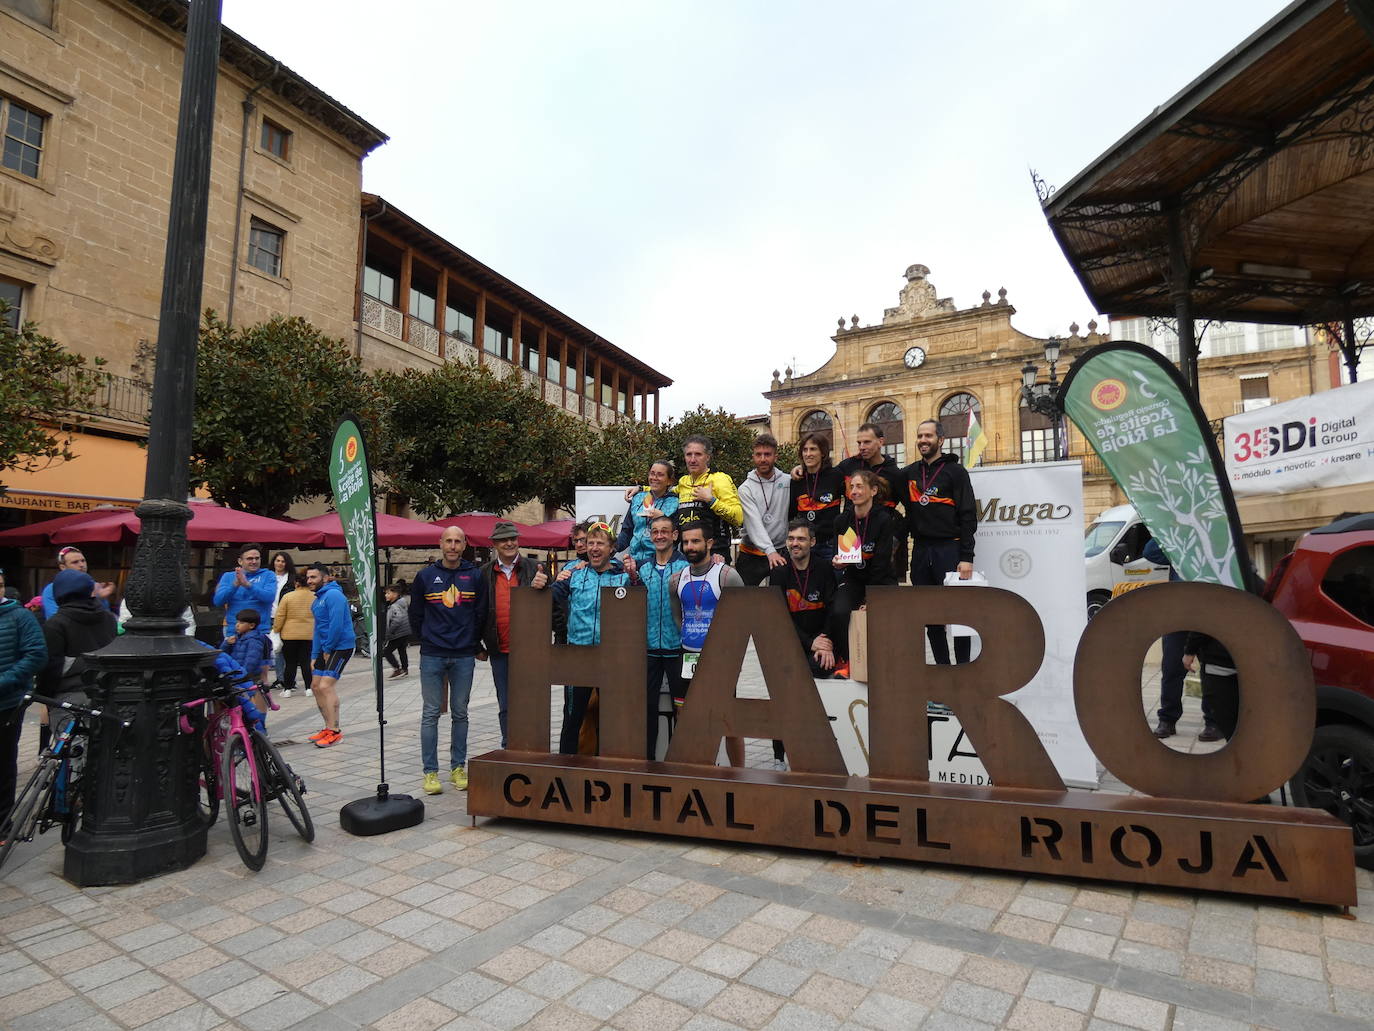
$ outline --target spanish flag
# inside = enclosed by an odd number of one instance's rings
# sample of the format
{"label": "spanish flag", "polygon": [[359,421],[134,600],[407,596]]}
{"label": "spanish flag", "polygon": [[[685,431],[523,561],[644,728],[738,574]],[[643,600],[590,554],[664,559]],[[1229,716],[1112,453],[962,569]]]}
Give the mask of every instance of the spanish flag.
{"label": "spanish flag", "polygon": [[968,442],[965,453],[965,467],[972,468],[978,464],[987,445],[988,439],[979,422],[976,411],[971,411],[967,435]]}

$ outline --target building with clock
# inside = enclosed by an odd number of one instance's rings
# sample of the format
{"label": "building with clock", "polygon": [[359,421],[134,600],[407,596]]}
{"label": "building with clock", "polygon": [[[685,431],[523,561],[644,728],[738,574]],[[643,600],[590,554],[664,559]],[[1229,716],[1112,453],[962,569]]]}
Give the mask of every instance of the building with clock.
{"label": "building with clock", "polygon": [[[1023,369],[1030,363],[1038,368],[1037,392],[1050,390],[1044,339],[1024,334],[1011,325],[1015,311],[1004,288],[966,309],[939,295],[925,265],[909,266],[897,306],[885,310],[879,323],[861,326],[858,316],[839,321],[833,357],[813,373],[774,372],[769,399],[771,429],[780,441],[794,441],[811,430],[829,430],[837,458],[850,450],[859,424],[870,421],[884,427],[887,452],[903,465],[914,459],[916,424],[928,418],[940,421],[948,450],[962,454],[967,446],[969,421],[975,415],[990,441],[982,457],[983,465],[1049,461],[1060,455],[1083,461],[1086,517],[1127,500],[1091,449],[1066,422],[1057,448],[1052,420],[1028,408],[1022,399]],[[1202,328],[1203,351],[1199,364],[1199,395],[1206,415],[1217,427],[1225,416],[1340,386],[1341,370],[1333,350],[1305,328],[1215,323]],[[1258,569],[1265,573],[1302,533],[1351,508],[1351,499],[1340,490],[1326,489],[1298,498],[1242,498],[1240,510]],[[1149,344],[1177,362],[1177,341],[1166,329],[1142,319],[1113,319],[1111,336]],[[1109,337],[1090,321],[1084,334],[1074,324],[1061,340],[1056,372],[1060,381],[1078,356]]]}
{"label": "building with clock", "polygon": [[[884,428],[887,452],[903,465],[915,459],[915,426],[926,418],[940,421],[948,450],[962,454],[967,444],[969,423],[975,413],[989,440],[982,464],[1054,460],[1056,452],[1052,420],[1026,407],[1022,400],[1023,367],[1031,361],[1040,367],[1041,389],[1049,389],[1044,339],[1023,333],[1012,326],[1014,310],[1004,289],[985,291],[980,304],[960,309],[951,298],[940,298],[925,265],[913,264],[907,270],[897,306],[886,309],[877,325],[860,325],[858,316],[839,321],[833,357],[815,372],[801,376],[791,369],[775,374],[768,392],[772,432],[782,441],[793,441],[810,430],[829,429],[838,456],[849,450],[859,424],[873,422]],[[1095,457],[1088,457],[1088,511],[1095,512],[1119,500]],[[1074,325],[1065,339],[1057,371],[1062,375],[1074,355],[1107,338],[1090,322],[1085,336]],[[1065,428],[1059,451],[1079,458],[1086,449],[1078,436]]]}

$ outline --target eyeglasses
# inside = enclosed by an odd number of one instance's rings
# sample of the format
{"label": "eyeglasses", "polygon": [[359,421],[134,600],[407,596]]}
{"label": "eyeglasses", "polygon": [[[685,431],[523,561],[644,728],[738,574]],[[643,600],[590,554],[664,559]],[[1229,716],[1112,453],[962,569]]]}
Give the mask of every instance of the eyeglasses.
{"label": "eyeglasses", "polygon": [[588,525],[587,530],[588,534],[593,531],[600,531],[611,535],[611,528],[609,524],[605,522],[595,522]]}

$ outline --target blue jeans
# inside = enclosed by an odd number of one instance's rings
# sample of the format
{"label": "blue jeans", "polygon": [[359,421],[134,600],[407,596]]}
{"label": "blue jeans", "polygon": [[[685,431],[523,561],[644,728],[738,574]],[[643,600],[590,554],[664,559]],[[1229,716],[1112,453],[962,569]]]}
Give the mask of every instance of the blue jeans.
{"label": "blue jeans", "polygon": [[507,746],[508,684],[509,664],[509,653],[494,652],[489,655],[498,705],[498,713],[500,733],[500,747],[504,750]]}
{"label": "blue jeans", "polygon": [[425,773],[438,772],[438,721],[442,704],[445,680],[448,684],[451,727],[450,766],[455,767],[466,764],[469,701],[476,656],[443,656],[429,655],[422,652],[420,663],[422,702],[420,737],[423,769]]}

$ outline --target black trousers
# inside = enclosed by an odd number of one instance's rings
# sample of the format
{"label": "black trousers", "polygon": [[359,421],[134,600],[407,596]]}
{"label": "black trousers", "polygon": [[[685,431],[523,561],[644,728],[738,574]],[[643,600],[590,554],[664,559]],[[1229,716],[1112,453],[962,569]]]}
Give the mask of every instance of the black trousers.
{"label": "black trousers", "polygon": [[593,688],[589,687],[567,686],[565,690],[564,718],[560,735],[559,750],[561,754],[574,755],[578,753],[579,736],[582,724],[586,714]]}
{"label": "black trousers", "polygon": [[1232,675],[1215,674],[1207,672],[1205,666],[1201,675],[1204,708],[1210,709],[1212,721],[1223,737],[1229,741],[1235,732],[1238,719],[1238,676]]}
{"label": "black trousers", "polygon": [[769,575],[770,567],[767,556],[754,555],[741,550],[736,558],[735,567],[745,585],[753,587],[759,585]]}
{"label": "black trousers", "polygon": [[4,826],[9,817],[14,804],[17,784],[17,765],[19,745],[23,727],[23,707],[19,706],[6,710],[0,711],[0,827]]}
{"label": "black trousers", "polygon": [[408,671],[408,653],[407,648],[409,640],[408,634],[388,639],[382,655],[394,670],[398,669]]}
{"label": "black trousers", "polygon": [[[1188,633],[1184,630],[1163,635],[1162,639],[1161,682],[1160,702],[1157,715],[1159,720],[1170,723],[1177,723],[1183,712],[1182,699],[1186,672],[1181,665]],[[1202,701],[1202,712],[1205,724],[1215,724],[1212,712],[1212,700],[1204,690]]]}
{"label": "black trousers", "polygon": [[299,671],[303,681],[303,687],[309,688],[313,678],[311,663],[312,640],[283,639],[282,650],[284,664],[283,689],[294,690],[296,683],[296,676]]}
{"label": "black trousers", "polygon": [[[958,540],[940,541],[912,540],[910,582],[912,586],[942,586],[946,574],[957,569],[959,560],[959,544]],[[947,631],[946,625],[928,625],[925,630],[931,646],[932,654],[937,664],[951,665]],[[968,637],[955,637],[955,663],[962,664],[970,661],[972,640]]]}
{"label": "black trousers", "polygon": [[680,649],[672,652],[648,652],[646,690],[646,756],[651,761],[656,759],[657,743],[660,718],[659,704],[663,682],[666,677],[671,698],[682,696],[682,657]]}

